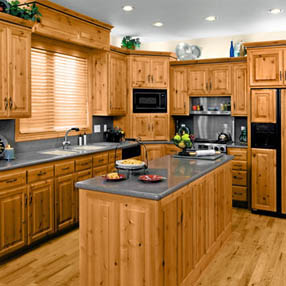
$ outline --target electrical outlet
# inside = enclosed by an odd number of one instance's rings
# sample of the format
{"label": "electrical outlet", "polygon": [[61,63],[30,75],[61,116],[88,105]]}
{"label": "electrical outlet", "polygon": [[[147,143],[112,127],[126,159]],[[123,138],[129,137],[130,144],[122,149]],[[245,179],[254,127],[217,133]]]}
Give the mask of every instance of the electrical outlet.
{"label": "electrical outlet", "polygon": [[94,125],[94,133],[100,133],[101,131],[100,125]]}
{"label": "electrical outlet", "polygon": [[104,124],[104,132],[108,131],[107,130],[107,124]]}

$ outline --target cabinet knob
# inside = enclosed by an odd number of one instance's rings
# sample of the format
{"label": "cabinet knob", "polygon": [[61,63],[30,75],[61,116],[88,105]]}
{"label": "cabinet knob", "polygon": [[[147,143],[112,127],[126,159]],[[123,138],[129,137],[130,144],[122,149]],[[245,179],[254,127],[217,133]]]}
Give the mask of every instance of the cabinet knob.
{"label": "cabinet knob", "polygon": [[13,100],[10,96],[9,101],[9,103],[10,111],[13,107]]}
{"label": "cabinet knob", "polygon": [[9,109],[8,108],[8,99],[9,98],[5,97],[4,102],[5,110]]}

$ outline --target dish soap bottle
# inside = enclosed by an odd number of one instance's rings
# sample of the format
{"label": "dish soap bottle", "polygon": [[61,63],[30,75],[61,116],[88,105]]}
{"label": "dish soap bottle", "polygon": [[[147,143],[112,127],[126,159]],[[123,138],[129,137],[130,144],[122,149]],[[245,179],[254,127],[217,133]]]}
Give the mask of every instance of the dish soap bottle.
{"label": "dish soap bottle", "polygon": [[234,50],[233,41],[231,41],[230,50],[230,57],[234,57]]}

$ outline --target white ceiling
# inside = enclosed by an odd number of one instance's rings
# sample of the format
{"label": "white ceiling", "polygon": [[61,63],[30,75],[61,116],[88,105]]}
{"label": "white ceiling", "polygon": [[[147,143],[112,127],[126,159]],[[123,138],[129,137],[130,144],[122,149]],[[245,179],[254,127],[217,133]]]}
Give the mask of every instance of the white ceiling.
{"label": "white ceiling", "polygon": [[[261,32],[286,31],[286,0],[177,0],[81,0],[51,0],[54,2],[81,13],[113,25],[112,35],[118,37],[122,37],[126,35],[139,36],[144,42],[178,40],[189,40],[199,38],[223,36]],[[271,8],[280,8],[285,11],[278,15],[273,15],[267,12]],[[134,11],[130,12],[125,12],[121,9],[125,4],[129,4],[135,7]],[[218,17],[216,22],[208,22],[203,19],[210,15],[214,15]],[[153,27],[152,23],[159,21],[164,22],[164,26],[160,28]]]}

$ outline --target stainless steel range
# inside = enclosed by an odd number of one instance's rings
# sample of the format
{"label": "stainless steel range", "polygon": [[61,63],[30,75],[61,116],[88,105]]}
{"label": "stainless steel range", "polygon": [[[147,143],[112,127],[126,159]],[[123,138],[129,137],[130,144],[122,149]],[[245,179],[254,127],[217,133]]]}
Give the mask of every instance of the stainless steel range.
{"label": "stainless steel range", "polygon": [[221,143],[217,140],[215,140],[201,139],[197,138],[194,143],[194,148],[197,150],[212,150],[219,151],[223,153],[226,153],[227,146],[225,143]]}

